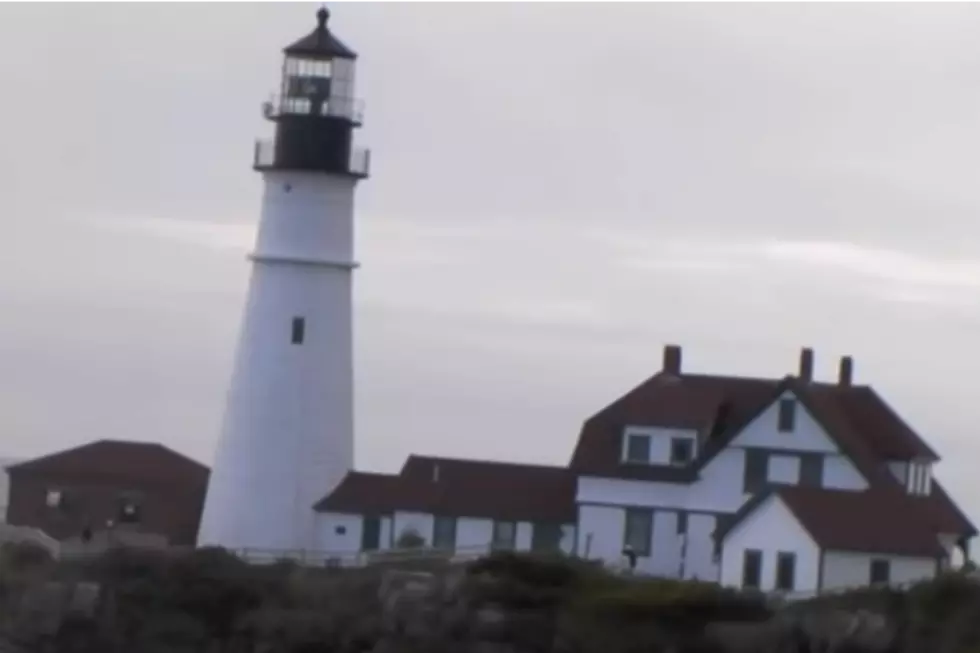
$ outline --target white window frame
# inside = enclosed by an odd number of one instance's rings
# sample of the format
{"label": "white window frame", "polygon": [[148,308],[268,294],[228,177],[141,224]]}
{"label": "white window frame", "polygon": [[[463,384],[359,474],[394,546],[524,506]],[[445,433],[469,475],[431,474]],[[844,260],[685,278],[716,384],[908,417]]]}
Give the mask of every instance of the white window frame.
{"label": "white window frame", "polygon": [[909,494],[920,496],[925,496],[931,493],[931,471],[932,466],[929,461],[919,460],[913,460],[908,463],[907,472],[906,488]]}
{"label": "white window frame", "polygon": [[[622,462],[630,464],[650,464],[650,453],[652,449],[652,434],[638,430],[630,429],[626,429],[624,433],[622,445]],[[646,440],[647,444],[647,456],[645,460],[634,460],[629,457],[630,442],[632,438],[642,438]]]}
{"label": "white window frame", "polygon": [[[669,439],[670,443],[669,447],[668,460],[669,464],[673,466],[682,467],[686,466],[693,462],[697,457],[697,442],[695,438],[684,436],[671,435]],[[690,447],[690,453],[687,459],[683,461],[674,461],[673,456],[675,443],[679,441],[687,442]]]}

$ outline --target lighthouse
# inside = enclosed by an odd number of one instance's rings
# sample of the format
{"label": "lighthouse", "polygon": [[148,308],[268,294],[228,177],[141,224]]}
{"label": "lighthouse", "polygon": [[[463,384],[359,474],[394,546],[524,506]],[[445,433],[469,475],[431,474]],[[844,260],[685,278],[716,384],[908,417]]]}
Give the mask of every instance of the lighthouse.
{"label": "lighthouse", "polygon": [[262,174],[264,188],[255,250],[250,254],[251,274],[221,430],[202,515],[198,544],[257,550],[288,556],[316,548],[313,504],[330,491],[353,466],[354,432],[353,399],[352,275],[357,265],[354,259],[354,196],[357,183],[368,176],[369,150],[353,146],[355,130],[362,125],[363,107],[354,92],[356,54],[338,39],[329,26],[329,11],[319,9],[315,30],[284,49],[280,91],[262,106],[264,115],[274,126],[274,138],[256,142],[253,168]]}

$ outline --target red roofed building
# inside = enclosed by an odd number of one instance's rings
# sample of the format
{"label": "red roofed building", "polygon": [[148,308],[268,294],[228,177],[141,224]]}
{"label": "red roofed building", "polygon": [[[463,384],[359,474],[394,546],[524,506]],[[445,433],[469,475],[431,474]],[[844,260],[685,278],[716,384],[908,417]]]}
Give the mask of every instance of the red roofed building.
{"label": "red roofed building", "polygon": [[107,530],[120,542],[158,542],[162,545],[194,545],[209,474],[207,467],[160,444],[124,441],[100,440],[70,449],[8,466],[9,492],[6,519],[10,524],[37,528],[63,543],[81,546],[81,541],[105,542]]}
{"label": "red roofed building", "polygon": [[318,538],[324,549],[339,553],[395,547],[403,533],[412,532],[433,546],[461,550],[492,546],[525,549],[556,549],[620,565],[627,547],[635,553],[638,571],[672,577],[695,578],[769,590],[802,591],[920,579],[948,563],[956,547],[965,553],[977,530],[931,475],[939,455],[870,387],[853,384],[853,359],[842,357],[837,381],[829,383],[813,380],[813,350],[803,348],[796,375],[766,379],[684,373],[679,346],[666,346],[662,370],[586,420],[567,468],[412,456],[395,476],[352,472],[318,504]]}

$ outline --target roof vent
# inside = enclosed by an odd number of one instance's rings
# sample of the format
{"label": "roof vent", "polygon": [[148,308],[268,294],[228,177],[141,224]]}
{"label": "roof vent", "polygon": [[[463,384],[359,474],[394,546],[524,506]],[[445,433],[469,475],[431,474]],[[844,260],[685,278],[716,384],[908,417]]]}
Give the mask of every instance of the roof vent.
{"label": "roof vent", "polygon": [[844,387],[848,387],[852,385],[853,377],[853,358],[850,356],[842,356],[840,359],[838,381],[839,386]]}
{"label": "roof vent", "polygon": [[663,352],[663,360],[662,371],[669,374],[678,375],[681,373],[682,350],[680,346],[676,345],[665,345]]}
{"label": "roof vent", "polygon": [[804,382],[811,382],[813,379],[814,355],[814,350],[809,347],[801,348],[799,364],[799,379]]}

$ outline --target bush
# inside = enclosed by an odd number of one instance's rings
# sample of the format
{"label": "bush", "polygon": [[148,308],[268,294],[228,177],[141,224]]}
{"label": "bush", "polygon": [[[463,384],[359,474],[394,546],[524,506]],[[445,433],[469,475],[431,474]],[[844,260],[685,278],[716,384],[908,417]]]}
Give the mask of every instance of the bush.
{"label": "bush", "polygon": [[398,549],[415,549],[424,547],[426,544],[426,539],[416,530],[411,528],[407,528],[399,534],[395,544]]}
{"label": "bush", "polygon": [[54,560],[50,552],[41,545],[27,541],[7,542],[0,545],[0,571],[16,571],[31,570],[48,567]]}
{"label": "bush", "polygon": [[572,588],[607,578],[608,574],[596,563],[559,554],[528,554],[512,552],[495,552],[472,563],[467,570],[470,575],[486,574],[498,579],[507,579],[538,587],[559,588]]}
{"label": "bush", "polygon": [[714,583],[660,579],[627,579],[616,586],[611,586],[588,593],[581,597],[581,608],[602,618],[618,621],[652,622],[672,623],[676,625],[703,623],[710,621],[759,621],[769,618],[771,614],[763,596],[724,588]]}
{"label": "bush", "polygon": [[237,625],[233,641],[236,645],[233,650],[275,651],[279,653],[331,653],[336,650],[338,639],[338,625],[318,611],[301,610],[262,609],[244,615]]}
{"label": "bush", "polygon": [[108,552],[93,563],[101,575],[107,594],[111,595],[115,609],[116,629],[124,641],[138,643],[173,639],[175,650],[193,650],[201,642],[227,639],[236,620],[243,614],[258,607],[268,598],[282,595],[286,582],[285,571],[279,566],[254,567],[224,549],[208,548],[177,554],[157,551],[119,548]]}
{"label": "bush", "polygon": [[207,625],[197,616],[182,612],[168,612],[149,615],[143,627],[132,644],[131,650],[143,653],[195,653],[205,650],[209,640]]}
{"label": "bush", "polygon": [[493,602],[514,609],[525,610],[529,609],[550,610],[566,605],[585,588],[600,584],[610,577],[599,566],[559,555],[541,555],[507,552],[495,552],[470,564],[467,568],[472,593],[481,600]]}

